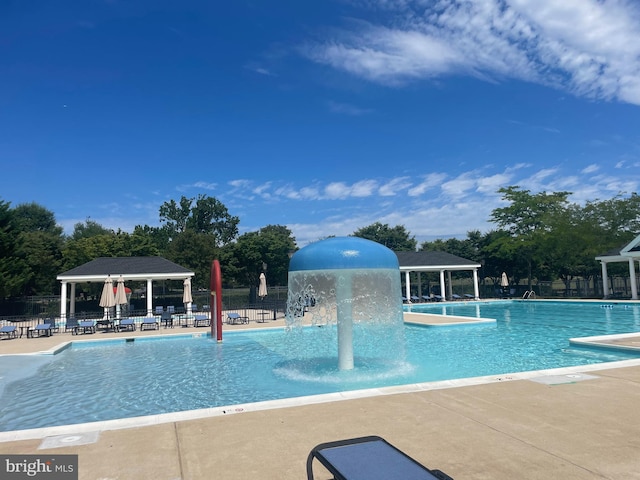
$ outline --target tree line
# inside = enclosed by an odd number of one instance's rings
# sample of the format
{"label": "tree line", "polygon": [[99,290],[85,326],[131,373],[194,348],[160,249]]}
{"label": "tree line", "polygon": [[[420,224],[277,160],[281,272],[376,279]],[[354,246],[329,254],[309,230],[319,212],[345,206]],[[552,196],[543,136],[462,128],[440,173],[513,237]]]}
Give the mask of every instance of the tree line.
{"label": "tree line", "polygon": [[[200,195],[193,198],[182,196],[179,201],[170,200],[159,207],[159,227],[138,224],[131,233],[109,229],[90,219],[76,224],[71,235],[66,235],[56,221],[54,213],[36,203],[21,204],[14,207],[8,202],[0,199],[0,298],[59,294],[57,275],[99,257],[134,256],[162,256],[195,272],[194,288],[208,288],[211,260],[218,257],[224,273],[224,281],[227,287],[256,285],[260,273],[266,268],[270,285],[286,285],[289,257],[298,247],[292,232],[284,225],[268,225],[256,231],[239,235],[239,218],[230,214],[226,206],[214,197]],[[525,278],[530,288],[533,281],[562,279],[567,284],[575,277],[592,278],[601,272],[595,257],[629,242],[640,232],[640,197],[635,193],[625,196],[621,194],[609,200],[590,201],[583,205],[569,202],[570,192],[534,193],[515,185],[498,190],[505,206],[492,210],[490,221],[496,228],[487,232],[469,231],[464,239],[441,239],[421,243],[402,225],[392,226],[378,222],[358,229],[352,235],[376,241],[395,251],[445,251],[481,264],[483,276],[497,279],[506,270],[517,284]],[[623,271],[626,266],[612,266],[610,272]]]}

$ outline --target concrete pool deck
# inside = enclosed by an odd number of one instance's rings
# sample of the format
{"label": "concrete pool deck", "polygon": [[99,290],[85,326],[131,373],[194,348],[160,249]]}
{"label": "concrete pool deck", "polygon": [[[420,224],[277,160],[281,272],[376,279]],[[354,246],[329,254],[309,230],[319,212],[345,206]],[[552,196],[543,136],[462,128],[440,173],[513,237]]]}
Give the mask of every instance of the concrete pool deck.
{"label": "concrete pool deck", "polygon": [[[188,418],[160,423],[151,419],[148,425],[113,430],[91,429],[91,424],[68,428],[62,434],[0,442],[0,454],[79,454],[79,479],[165,479],[169,480],[240,479],[305,479],[305,461],[309,452],[317,443],[372,434],[381,436],[428,467],[441,470],[456,479],[640,479],[640,361],[632,360],[598,368],[586,367],[487,378],[476,383],[472,380],[426,385],[422,390],[387,392],[379,396],[345,397],[322,403],[311,403],[293,399],[285,408],[244,410],[200,418]],[[131,332],[73,336],[69,333],[34,339],[4,340],[0,342],[0,355],[46,351],[65,341],[130,336]],[[177,328],[156,331],[134,332],[136,336],[207,331],[203,329]],[[283,326],[282,319],[258,324],[250,324],[249,328]],[[638,334],[615,340],[633,346],[640,342]],[[326,480],[331,476],[316,464],[316,478]],[[248,326],[225,326],[225,330],[243,329]]]}

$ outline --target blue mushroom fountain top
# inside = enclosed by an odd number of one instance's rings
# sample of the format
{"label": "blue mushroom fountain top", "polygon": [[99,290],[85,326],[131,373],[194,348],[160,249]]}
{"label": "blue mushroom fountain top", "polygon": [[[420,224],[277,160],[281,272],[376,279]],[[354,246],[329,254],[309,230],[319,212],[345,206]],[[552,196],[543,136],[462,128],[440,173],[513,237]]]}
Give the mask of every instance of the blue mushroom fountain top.
{"label": "blue mushroom fountain top", "polygon": [[373,241],[357,237],[334,237],[310,244],[295,253],[291,259],[289,267],[289,272],[308,270],[349,269],[374,269],[383,268],[399,269],[398,259],[394,252],[382,245]]}

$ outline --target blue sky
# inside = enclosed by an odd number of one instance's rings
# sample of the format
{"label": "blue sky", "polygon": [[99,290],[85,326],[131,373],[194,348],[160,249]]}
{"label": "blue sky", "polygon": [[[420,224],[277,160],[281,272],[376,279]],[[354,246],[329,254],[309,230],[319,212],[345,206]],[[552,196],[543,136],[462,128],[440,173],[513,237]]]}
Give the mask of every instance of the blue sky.
{"label": "blue sky", "polygon": [[580,203],[637,192],[640,181],[640,4],[629,0],[396,0],[250,1],[0,0],[0,198],[14,205],[34,201],[53,211],[68,234],[76,223],[90,218],[109,228],[131,231],[136,224],[159,225],[158,209],[164,201],[203,194],[219,198],[240,221],[241,234],[273,223],[290,227],[300,246],[328,235],[344,235],[375,222],[404,226],[420,241],[464,235],[471,230],[488,231],[490,211],[501,205],[498,188],[515,184],[532,191],[571,191],[570,200]]}

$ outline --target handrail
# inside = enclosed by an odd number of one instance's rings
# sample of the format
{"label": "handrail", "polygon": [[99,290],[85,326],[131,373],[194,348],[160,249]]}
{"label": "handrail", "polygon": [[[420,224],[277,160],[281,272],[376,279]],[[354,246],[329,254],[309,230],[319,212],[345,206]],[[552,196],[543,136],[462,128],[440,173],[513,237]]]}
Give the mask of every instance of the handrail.
{"label": "handrail", "polygon": [[536,295],[534,291],[533,290],[529,290],[524,292],[522,299],[527,300],[525,299],[536,298]]}

